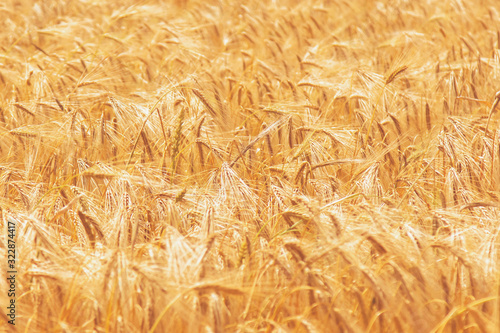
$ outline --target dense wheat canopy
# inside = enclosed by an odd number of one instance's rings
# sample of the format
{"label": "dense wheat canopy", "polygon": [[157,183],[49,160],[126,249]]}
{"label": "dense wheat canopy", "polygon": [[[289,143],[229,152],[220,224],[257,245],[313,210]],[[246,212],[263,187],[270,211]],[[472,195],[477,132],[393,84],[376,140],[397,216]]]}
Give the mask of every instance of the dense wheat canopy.
{"label": "dense wheat canopy", "polygon": [[[383,0],[229,1],[5,0],[0,5],[0,186],[2,275],[7,269],[7,223],[16,222],[17,270],[17,332],[495,332],[500,330],[500,112],[496,112],[500,87],[500,6],[496,0]],[[0,279],[1,326],[7,329],[7,280]]]}

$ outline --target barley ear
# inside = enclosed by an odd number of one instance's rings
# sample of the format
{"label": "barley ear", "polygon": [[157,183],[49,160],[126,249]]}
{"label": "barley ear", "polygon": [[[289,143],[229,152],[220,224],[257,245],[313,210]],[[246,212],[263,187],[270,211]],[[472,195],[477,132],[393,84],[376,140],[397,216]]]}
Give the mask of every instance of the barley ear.
{"label": "barley ear", "polygon": [[485,138],[486,137],[488,128],[492,115],[495,111],[495,109],[500,101],[500,91],[498,91],[495,96],[495,98],[489,113],[489,115],[485,129],[484,134]]}

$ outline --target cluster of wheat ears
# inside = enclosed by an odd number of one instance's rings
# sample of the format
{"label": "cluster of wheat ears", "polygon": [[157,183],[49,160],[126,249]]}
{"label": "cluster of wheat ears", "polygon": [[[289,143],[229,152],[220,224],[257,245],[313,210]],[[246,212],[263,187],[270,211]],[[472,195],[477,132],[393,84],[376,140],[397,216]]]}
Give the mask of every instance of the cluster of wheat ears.
{"label": "cluster of wheat ears", "polygon": [[[496,92],[500,87],[500,9],[496,0],[356,1],[330,0],[220,1],[6,0],[0,4],[0,182],[2,276],[6,270],[7,222],[17,224],[17,332],[494,332],[500,330],[500,134]],[[0,279],[1,327],[15,328],[6,324],[7,280]]]}

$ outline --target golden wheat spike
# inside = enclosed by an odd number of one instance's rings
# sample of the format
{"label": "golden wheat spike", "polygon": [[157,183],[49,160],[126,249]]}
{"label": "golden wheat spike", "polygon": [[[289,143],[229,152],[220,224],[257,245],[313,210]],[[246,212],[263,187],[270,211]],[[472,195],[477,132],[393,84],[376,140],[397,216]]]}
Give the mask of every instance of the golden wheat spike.
{"label": "golden wheat spike", "polygon": [[391,72],[387,78],[385,84],[388,85],[395,80],[395,78],[401,74],[408,69],[408,66],[404,65],[400,67]]}
{"label": "golden wheat spike", "polygon": [[500,101],[500,91],[498,91],[495,96],[495,98],[489,112],[489,114],[486,126],[485,127],[484,134],[486,137],[487,133],[488,127],[492,116],[497,106]]}

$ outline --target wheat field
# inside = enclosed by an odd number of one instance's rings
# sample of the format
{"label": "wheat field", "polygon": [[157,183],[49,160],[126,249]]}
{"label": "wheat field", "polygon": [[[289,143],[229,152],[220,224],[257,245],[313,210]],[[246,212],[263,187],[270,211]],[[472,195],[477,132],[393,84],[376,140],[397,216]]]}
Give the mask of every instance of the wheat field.
{"label": "wheat field", "polygon": [[2,276],[7,272],[7,224],[16,224],[16,326],[7,323],[8,281],[0,281],[1,330],[25,332],[500,332],[500,112],[496,112],[500,87],[500,4],[495,0],[380,0],[326,0],[220,1],[6,0],[0,4],[0,187]]}

